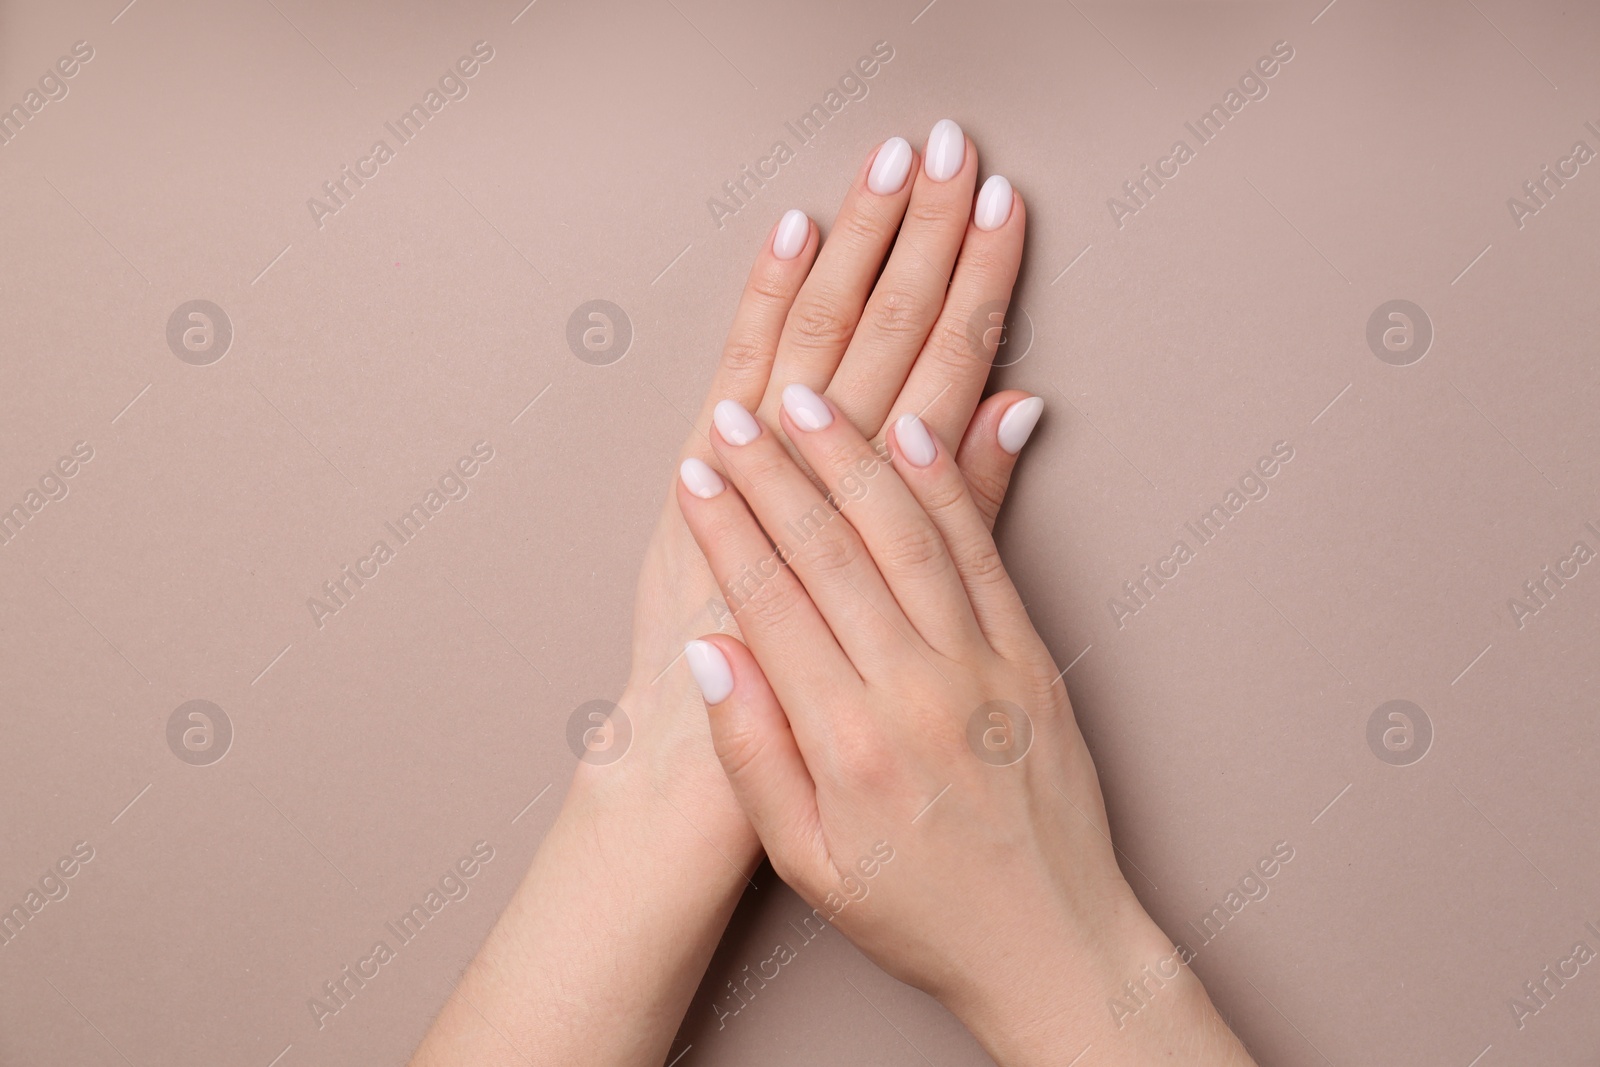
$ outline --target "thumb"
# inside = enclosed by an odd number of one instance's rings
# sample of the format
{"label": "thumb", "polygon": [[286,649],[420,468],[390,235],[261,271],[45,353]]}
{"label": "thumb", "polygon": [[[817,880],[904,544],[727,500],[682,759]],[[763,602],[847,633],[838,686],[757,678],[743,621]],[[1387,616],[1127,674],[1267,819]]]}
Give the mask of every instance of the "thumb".
{"label": "thumb", "polygon": [[688,642],[684,654],[707,706],[713,745],[734,792],[781,878],[798,888],[818,884],[829,865],[817,809],[815,785],[796,742],[789,721],[754,656],[741,642],[723,633]]}

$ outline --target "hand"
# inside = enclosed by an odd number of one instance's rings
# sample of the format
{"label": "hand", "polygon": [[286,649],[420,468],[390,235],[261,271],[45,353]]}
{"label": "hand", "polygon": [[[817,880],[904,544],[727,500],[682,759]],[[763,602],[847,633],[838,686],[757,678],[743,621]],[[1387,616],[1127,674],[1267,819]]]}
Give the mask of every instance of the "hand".
{"label": "hand", "polygon": [[[781,877],[888,972],[938,998],[970,1027],[1000,1063],[1063,1063],[1092,1042],[1103,1062],[1146,1063],[1181,1050],[1189,1063],[1249,1063],[1190,971],[1168,963],[1175,949],[1144,912],[1115,863],[1098,779],[1055,668],[997,554],[988,526],[949,450],[915,413],[897,420],[884,458],[837,406],[799,382],[782,390],[781,428],[839,506],[836,512],[771,431],[732,400],[718,404],[713,442],[736,492],[693,460],[685,463],[678,503],[737,614],[749,647],[723,634],[690,645],[690,663],[709,707],[713,742],[731,785]],[[1152,966],[1168,972],[1149,991],[1144,1017],[1120,1018],[1106,1009],[1128,981],[1145,982]]]}
{"label": "hand", "polygon": [[[631,678],[619,701],[633,723],[633,744],[623,759],[603,766],[583,762],[526,878],[414,1057],[419,1067],[529,1063],[660,1064],[761,848],[715,757],[699,694],[677,661],[689,636],[732,622],[721,607],[724,596],[682,519],[677,494],[670,493],[646,554],[637,594]],[[900,412],[920,412],[945,442],[960,442],[958,460],[988,526],[994,521],[1022,440],[1038,415],[1040,401],[1011,390],[979,403],[993,353],[998,312],[1007,303],[1023,250],[1024,208],[1004,178],[990,178],[974,207],[977,166],[974,148],[954,123],[941,122],[931,135],[926,164],[898,137],[880,146],[858,172],[826,244],[800,211],[785,215],[759,254],[738,307],[711,393],[771,413],[779,403],[775,382],[802,381],[834,398],[838,411],[864,433],[878,435]],[[707,400],[682,455],[711,478],[713,405]]]}
{"label": "hand", "polygon": [[[861,166],[841,207],[827,243],[805,215],[792,210],[778,223],[750,272],[708,397],[680,457],[717,462],[708,437],[714,400],[728,397],[771,418],[779,403],[779,385],[797,380],[831,397],[845,416],[865,434],[879,436],[898,413],[919,412],[946,442],[959,443],[959,460],[991,526],[1005,492],[1017,451],[1000,442],[999,423],[1017,405],[1008,425],[1013,435],[1037,415],[1038,402],[1013,389],[979,403],[998,331],[974,331],[973,321],[1008,302],[1021,258],[1026,218],[1023,203],[1003,177],[990,178],[975,208],[976,149],[953,122],[938,123],[929,139],[927,164],[899,137],[886,142]],[[723,595],[684,523],[675,494],[670,492],[646,553],[636,598],[632,673],[620,703],[633,720],[636,759],[604,767],[579,766],[578,788],[642,790],[628,772],[637,769],[653,787],[644,796],[665,795],[737,865],[754,860],[759,847],[712,753],[698,693],[681,667],[670,670],[690,636],[732,624],[722,609]]]}

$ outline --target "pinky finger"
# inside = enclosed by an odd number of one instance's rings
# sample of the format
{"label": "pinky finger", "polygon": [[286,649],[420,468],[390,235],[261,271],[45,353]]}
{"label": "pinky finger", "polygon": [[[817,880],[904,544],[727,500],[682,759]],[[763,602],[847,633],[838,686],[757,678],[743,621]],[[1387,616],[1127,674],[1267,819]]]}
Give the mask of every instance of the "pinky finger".
{"label": "pinky finger", "polygon": [[965,477],[978,510],[988,528],[993,529],[1021,449],[1028,439],[1042,414],[1044,403],[1042,399],[1017,390],[1007,390],[986,399],[977,409],[965,433],[957,453],[957,464]]}
{"label": "pinky finger", "polygon": [[965,473],[934,440],[917,415],[906,414],[894,424],[893,465],[940,533],[953,560],[979,625],[993,648],[1005,657],[1032,649],[1039,642],[1025,608],[998,555],[990,525],[978,505]]}

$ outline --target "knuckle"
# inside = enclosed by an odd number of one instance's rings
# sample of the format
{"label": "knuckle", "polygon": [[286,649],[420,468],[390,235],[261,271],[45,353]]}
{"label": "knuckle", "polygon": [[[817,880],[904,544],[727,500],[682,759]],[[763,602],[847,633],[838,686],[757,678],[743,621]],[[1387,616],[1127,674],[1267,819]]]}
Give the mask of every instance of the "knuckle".
{"label": "knuckle", "polygon": [[984,346],[981,336],[977,336],[956,316],[944,315],[933,325],[922,353],[923,358],[930,358],[944,371],[953,373],[971,365],[974,360],[981,356],[986,363],[993,357]]}
{"label": "knuckle", "polygon": [[741,605],[736,616],[748,618],[752,624],[768,630],[782,630],[791,622],[799,609],[800,602],[798,592],[791,581],[780,580],[784,576],[780,575],[776,579],[762,582]]}
{"label": "knuckle", "polygon": [[992,520],[997,514],[1007,492],[1008,480],[1003,474],[988,470],[964,471],[968,487],[979,510],[987,519]]}
{"label": "knuckle", "polygon": [[727,509],[710,509],[710,516],[699,520],[704,523],[704,539],[709,544],[733,545],[737,543],[740,531],[742,516],[732,513]]}
{"label": "knuckle", "polygon": [[788,331],[799,343],[812,348],[842,347],[849,339],[854,329],[854,321],[841,311],[838,301],[825,294],[800,300],[791,310],[787,324]]}
{"label": "knuckle", "polygon": [[925,301],[913,292],[896,286],[874,296],[872,312],[873,325],[882,333],[894,336],[921,336],[927,332],[930,314]]}
{"label": "knuckle", "polygon": [[950,514],[951,510],[963,504],[967,494],[966,485],[957,472],[947,471],[950,476],[937,478],[923,487],[920,496],[924,510],[936,518]]}
{"label": "knuckle", "polygon": [[986,277],[1007,274],[1013,270],[1012,262],[1015,257],[996,248],[992,242],[984,241],[969,241],[964,244],[960,254],[960,264],[963,269]]}
{"label": "knuckle", "polygon": [[753,336],[744,334],[729,336],[723,351],[723,365],[731,371],[742,376],[764,367],[772,361],[772,353],[769,347]]}
{"label": "knuckle", "polygon": [[858,446],[853,443],[831,442],[821,447],[816,457],[816,468],[820,471],[825,472],[834,480],[853,471],[862,457]]}
{"label": "knuckle", "polygon": [[716,752],[726,774],[731,779],[736,779],[744,775],[758,761],[762,748],[761,737],[738,715],[720,717],[720,724],[714,735]]}
{"label": "knuckle", "polygon": [[786,279],[780,270],[763,270],[753,273],[747,284],[747,296],[759,303],[774,303],[785,304],[793,297],[794,289],[793,284]]}
{"label": "knuckle", "polygon": [[835,758],[841,775],[848,781],[882,782],[889,776],[894,764],[894,757],[890,747],[877,731],[869,728],[856,728],[843,731],[835,738]]}
{"label": "knuckle", "polygon": [[757,489],[779,483],[786,467],[792,466],[792,461],[782,447],[771,440],[770,428],[763,426],[763,434],[757,441],[747,446],[739,453],[737,464],[730,464],[730,470],[735,478],[740,478],[753,489]]}
{"label": "knuckle", "polygon": [[853,535],[844,535],[833,533],[817,537],[805,551],[808,569],[820,576],[832,577],[849,576],[858,570],[862,562],[863,550],[859,542]]}
{"label": "knuckle", "polygon": [[1054,688],[1061,673],[1049,656],[1048,652],[1040,648],[1035,655],[1028,656],[1025,675],[1035,694],[1035,715],[1044,722],[1053,722],[1064,718],[1066,709],[1055,699]]}
{"label": "knuckle", "polygon": [[862,210],[842,213],[835,221],[828,238],[830,242],[841,242],[847,245],[853,250],[863,249],[880,243],[883,227],[877,220]]}
{"label": "knuckle", "polygon": [[964,578],[970,583],[981,587],[997,583],[1006,577],[1006,573],[1003,562],[991,541],[980,542],[975,537],[962,557],[962,570]]}
{"label": "knuckle", "polygon": [[907,222],[916,226],[934,229],[952,228],[965,222],[968,209],[963,203],[958,210],[957,205],[939,198],[924,197],[920,198],[914,196],[906,211]]}
{"label": "knuckle", "polygon": [[916,572],[930,569],[939,563],[944,556],[945,548],[943,541],[937,530],[930,525],[916,524],[899,531],[886,542],[882,552],[883,562],[888,568],[903,572]]}

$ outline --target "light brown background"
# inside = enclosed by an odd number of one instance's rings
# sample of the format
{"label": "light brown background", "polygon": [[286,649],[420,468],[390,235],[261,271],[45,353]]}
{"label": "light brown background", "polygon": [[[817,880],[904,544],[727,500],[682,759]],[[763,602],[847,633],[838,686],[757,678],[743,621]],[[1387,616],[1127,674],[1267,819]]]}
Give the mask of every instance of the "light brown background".
{"label": "light brown background", "polygon": [[[1101,771],[1129,879],[1175,938],[1280,840],[1296,857],[1196,961],[1217,1002],[1264,1064],[1591,1064],[1600,1053],[1600,965],[1588,967],[1520,1031],[1507,1002],[1600,922],[1595,664],[1600,565],[1591,564],[1519,631],[1506,602],[1600,521],[1596,346],[1600,164],[1591,164],[1520,230],[1505,202],[1600,123],[1600,13],[1591,5],[1482,0],[1123,4],[951,0],[793,5],[718,0],[430,4],[97,0],[0,5],[0,103],[9,106],[80,39],[96,56],[0,155],[0,503],[9,508],[80,439],[96,456],[0,555],[0,903],[9,909],[75,841],[92,843],[94,858],[0,955],[0,1060],[7,1064],[378,1064],[404,1059],[527,866],[570,778],[566,717],[583,700],[616,696],[625,674],[633,577],[690,411],[699,401],[748,261],[782,209],[799,205],[826,226],[846,179],[876,142],[953,116],[1029,199],[1032,228],[1019,300],[1038,334],[1027,356],[997,377],[1049,402],[1003,521],[1003,549],[1060,664]],[[953,1020],[827,934],[720,1032],[707,1000],[805,910],[767,871],[738,917],[673,1048],[679,1064],[977,1064],[986,1058]],[[306,1003],[479,839],[496,850],[465,902],[451,905],[320,1033]],[[319,631],[305,603],[480,438],[497,456],[397,559]],[[1279,439],[1296,458],[1145,610],[1119,630],[1106,603]],[[319,230],[305,204],[480,39],[496,51],[469,89]],[[1105,204],[1280,39],[1296,57],[1150,204],[1119,229]],[[1424,307],[1437,334],[1425,359],[1404,368],[1379,362],[1364,339],[1372,309],[1397,297]],[[567,350],[567,315],[594,297],[623,306],[636,336],[621,362],[594,368]],[[225,308],[236,336],[219,363],[191,367],[166,347],[167,316],[196,297]],[[223,707],[236,734],[220,763],[191,767],[167,749],[168,715],[196,697]],[[1420,763],[1390,767],[1367,747],[1367,717],[1391,698],[1424,708],[1436,736]],[[784,130],[880,39],[895,56],[809,147]],[[720,230],[705,201],[783,138],[798,156]]]}

